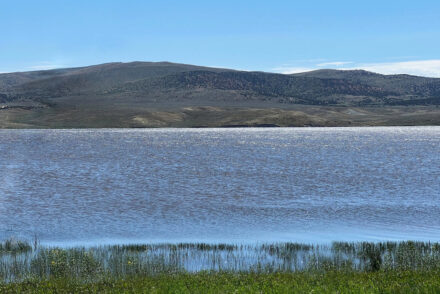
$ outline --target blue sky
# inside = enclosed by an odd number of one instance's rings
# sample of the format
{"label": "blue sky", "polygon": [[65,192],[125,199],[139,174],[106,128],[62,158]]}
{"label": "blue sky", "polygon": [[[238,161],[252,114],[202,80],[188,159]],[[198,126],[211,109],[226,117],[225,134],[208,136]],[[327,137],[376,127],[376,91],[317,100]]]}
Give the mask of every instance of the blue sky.
{"label": "blue sky", "polygon": [[232,1],[175,1],[95,0],[83,1],[41,0],[37,1],[5,0],[0,4],[0,72],[5,72],[79,66],[117,61],[166,61],[249,70],[257,70],[287,73],[322,68],[361,68],[384,73],[406,73],[440,77],[440,1],[371,0],[367,1],[310,0],[306,1],[260,1],[256,0]]}

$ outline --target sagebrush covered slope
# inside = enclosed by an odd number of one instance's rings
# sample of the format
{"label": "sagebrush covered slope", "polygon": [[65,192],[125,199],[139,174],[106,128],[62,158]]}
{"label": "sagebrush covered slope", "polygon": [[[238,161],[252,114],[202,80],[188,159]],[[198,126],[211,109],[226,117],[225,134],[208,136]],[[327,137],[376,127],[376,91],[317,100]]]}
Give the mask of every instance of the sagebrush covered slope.
{"label": "sagebrush covered slope", "polygon": [[[308,125],[353,125],[438,124],[436,105],[440,105],[440,79],[401,75],[384,75],[358,70],[347,71],[323,70],[291,75],[257,72],[248,72],[164,62],[132,62],[128,63],[111,63],[86,67],[0,74],[0,126],[5,127],[92,127],[205,126],[274,124],[285,126]],[[395,117],[396,111],[385,112],[395,106],[425,107],[422,112],[405,109],[406,115]],[[366,108],[364,112],[357,110],[345,111],[341,108]]]}
{"label": "sagebrush covered slope", "polygon": [[322,105],[389,105],[408,104],[415,105],[440,104],[440,79],[419,77],[406,75],[382,75],[360,70],[350,71],[322,70],[292,75],[288,75],[258,72],[247,72],[162,62],[157,63],[143,62],[134,62],[130,63],[112,63],[79,68],[5,74],[0,75],[0,90],[3,100],[34,99],[55,98],[76,95],[118,95],[143,97],[148,100],[154,96],[162,101],[173,100],[178,96],[190,98],[195,90],[198,98],[204,92],[208,94],[217,91],[216,96],[209,100],[219,99],[223,102],[230,100],[257,100],[284,103]]}

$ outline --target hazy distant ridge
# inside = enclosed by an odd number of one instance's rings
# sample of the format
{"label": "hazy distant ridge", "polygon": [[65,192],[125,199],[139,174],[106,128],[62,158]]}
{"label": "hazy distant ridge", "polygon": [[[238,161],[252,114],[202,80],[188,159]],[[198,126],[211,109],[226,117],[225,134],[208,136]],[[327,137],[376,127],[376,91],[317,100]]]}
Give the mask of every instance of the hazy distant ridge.
{"label": "hazy distant ridge", "polygon": [[135,62],[131,63],[113,63],[77,68],[3,74],[0,75],[0,99],[10,101],[24,99],[37,99],[56,98],[77,95],[99,95],[133,97],[142,97],[146,101],[152,100],[164,102],[173,101],[178,98],[227,102],[246,101],[268,101],[282,103],[320,105],[353,105],[357,106],[374,105],[425,105],[440,104],[440,79],[403,75],[382,75],[360,70],[341,71],[335,70],[321,70],[291,75],[256,72],[247,72],[162,62],[157,63],[145,62]]}

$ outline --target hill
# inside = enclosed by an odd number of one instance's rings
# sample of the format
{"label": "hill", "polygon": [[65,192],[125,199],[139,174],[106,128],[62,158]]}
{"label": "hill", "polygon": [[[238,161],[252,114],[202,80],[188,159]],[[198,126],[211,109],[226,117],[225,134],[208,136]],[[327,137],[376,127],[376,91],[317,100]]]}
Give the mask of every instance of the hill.
{"label": "hill", "polygon": [[309,125],[347,125],[440,124],[437,105],[440,105],[440,79],[403,75],[383,75],[360,70],[322,70],[290,75],[259,72],[249,72],[165,62],[133,62],[129,63],[111,63],[85,67],[0,74],[0,127],[134,127],[181,126],[279,125],[284,126]]}

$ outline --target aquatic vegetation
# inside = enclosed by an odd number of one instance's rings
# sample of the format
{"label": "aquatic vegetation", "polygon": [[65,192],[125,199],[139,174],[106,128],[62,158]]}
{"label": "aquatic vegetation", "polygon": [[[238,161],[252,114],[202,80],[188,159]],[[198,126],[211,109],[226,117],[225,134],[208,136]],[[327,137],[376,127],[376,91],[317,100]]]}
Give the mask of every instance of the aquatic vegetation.
{"label": "aquatic vegetation", "polygon": [[0,254],[4,253],[8,253],[12,254],[17,253],[27,252],[32,250],[32,246],[28,243],[23,241],[13,239],[9,239],[3,242],[0,242]]}
{"label": "aquatic vegetation", "polygon": [[6,241],[1,243],[0,258],[0,292],[13,293],[31,292],[35,293],[68,292],[143,293],[147,292],[158,293],[255,293],[259,292],[306,293],[313,291],[321,293],[401,293],[424,292],[436,293],[440,291],[440,244],[419,242],[384,242],[380,243],[358,242],[354,243],[336,242],[331,244],[317,245],[290,243],[262,244],[247,245],[241,244],[216,244],[194,243],[168,244],[139,244],[89,247],[59,248],[40,246],[33,247],[25,242]]}
{"label": "aquatic vegetation", "polygon": [[65,248],[55,248],[40,246],[34,248],[25,242],[1,242],[0,261],[0,281],[9,282],[31,280],[62,279],[66,278],[84,281],[99,281],[111,278],[120,279],[171,274],[196,273],[206,271],[211,272],[256,273],[262,274],[298,272],[321,273],[334,271],[342,272],[427,271],[440,271],[440,244],[419,242],[384,242],[380,243],[360,242],[353,243],[337,242],[331,244],[317,245],[290,243],[260,244],[249,245],[239,244],[216,244],[194,243],[168,244],[141,244],[106,246]]}

